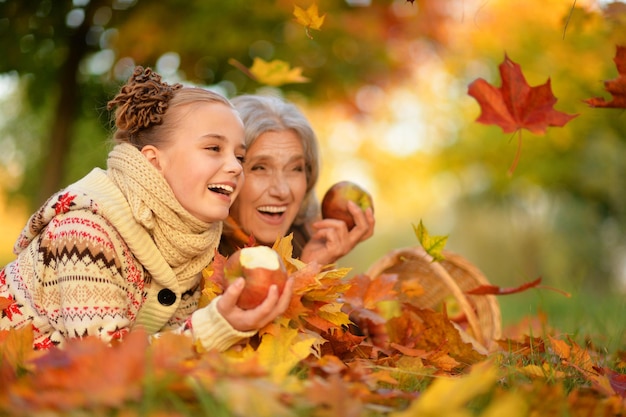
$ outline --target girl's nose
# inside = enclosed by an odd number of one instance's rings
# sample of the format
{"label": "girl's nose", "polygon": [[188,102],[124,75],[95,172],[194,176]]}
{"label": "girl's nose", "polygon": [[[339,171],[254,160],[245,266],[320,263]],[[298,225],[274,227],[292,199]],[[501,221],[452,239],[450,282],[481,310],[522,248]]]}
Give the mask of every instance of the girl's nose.
{"label": "girl's nose", "polygon": [[233,155],[229,160],[226,165],[227,171],[235,174],[236,175],[240,175],[243,171],[243,167],[241,162],[237,157]]}

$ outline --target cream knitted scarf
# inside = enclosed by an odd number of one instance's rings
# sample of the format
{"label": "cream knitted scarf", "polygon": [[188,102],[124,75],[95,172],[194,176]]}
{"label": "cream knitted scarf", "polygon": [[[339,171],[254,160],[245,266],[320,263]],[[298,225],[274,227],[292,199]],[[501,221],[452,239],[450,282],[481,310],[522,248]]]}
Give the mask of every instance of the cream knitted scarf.
{"label": "cream knitted scarf", "polygon": [[149,231],[167,263],[171,266],[180,283],[184,283],[188,280],[196,278],[197,274],[210,263],[220,239],[222,228],[222,222],[206,223],[196,218],[180,205],[169,185],[164,178],[134,146],[125,143],[116,145],[109,155],[107,164],[109,177],[119,188],[126,198],[135,219]]}

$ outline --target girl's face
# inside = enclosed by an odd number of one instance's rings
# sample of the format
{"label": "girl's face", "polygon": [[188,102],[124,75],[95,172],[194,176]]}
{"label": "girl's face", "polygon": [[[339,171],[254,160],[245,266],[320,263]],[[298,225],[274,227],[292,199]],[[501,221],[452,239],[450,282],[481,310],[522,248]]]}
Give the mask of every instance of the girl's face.
{"label": "girl's face", "polygon": [[160,148],[150,145],[144,147],[141,151],[162,174],[172,189],[175,196],[183,207],[190,213],[202,221],[211,222],[224,220],[228,216],[230,207],[239,192],[243,178],[243,170],[242,165],[245,152],[243,123],[236,112],[225,104],[217,102],[201,102],[179,107],[171,110],[177,112],[178,121],[173,133]]}
{"label": "girl's face", "polygon": [[304,153],[301,140],[293,130],[288,130],[277,132],[267,132],[260,135],[248,149],[244,166],[246,179],[239,196],[232,210],[233,216],[247,233],[254,235],[257,242],[268,245],[273,244],[276,239],[285,235],[296,217],[305,196],[307,184]]}

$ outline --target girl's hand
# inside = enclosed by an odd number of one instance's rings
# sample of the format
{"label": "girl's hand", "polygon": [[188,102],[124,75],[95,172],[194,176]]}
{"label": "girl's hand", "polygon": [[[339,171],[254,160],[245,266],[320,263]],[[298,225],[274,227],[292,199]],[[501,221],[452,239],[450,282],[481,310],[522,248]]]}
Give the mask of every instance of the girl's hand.
{"label": "girl's hand", "polygon": [[352,202],[348,202],[348,208],[354,219],[355,225],[349,232],[344,221],[333,219],[323,219],[312,224],[314,232],[310,240],[303,249],[301,260],[306,263],[315,261],[323,265],[334,263],[340,258],[348,253],[359,243],[371,237],[374,232],[375,220],[372,208],[369,208],[364,211],[358,207],[358,205]]}
{"label": "girl's hand", "polygon": [[245,278],[238,278],[231,284],[226,289],[222,297],[218,300],[217,307],[219,312],[231,325],[235,329],[243,332],[260,329],[271,322],[277,317],[285,312],[290,303],[293,289],[293,279],[289,278],[285,284],[282,294],[279,296],[276,285],[271,286],[265,299],[261,304],[253,309],[246,310],[239,308],[236,304],[239,297],[245,285]]}

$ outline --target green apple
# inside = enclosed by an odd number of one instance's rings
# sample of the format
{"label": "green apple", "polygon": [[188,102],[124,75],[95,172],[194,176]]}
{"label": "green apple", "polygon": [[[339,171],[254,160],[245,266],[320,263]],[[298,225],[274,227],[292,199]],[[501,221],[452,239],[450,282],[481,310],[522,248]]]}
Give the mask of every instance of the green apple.
{"label": "green apple", "polygon": [[368,192],[358,185],[350,181],[341,181],[331,186],[325,194],[322,201],[321,208],[323,218],[329,218],[341,220],[345,222],[350,231],[355,225],[353,217],[349,211],[347,205],[348,201],[355,202],[363,211],[371,207],[373,210],[373,201],[371,196]]}
{"label": "green apple", "polygon": [[251,309],[256,307],[264,301],[271,285],[276,285],[280,295],[283,290],[288,277],[286,268],[279,254],[272,248],[265,246],[244,247],[229,256],[224,265],[224,273],[226,280],[230,283],[239,277],[245,278],[245,285],[237,302],[238,306],[243,309]]}

